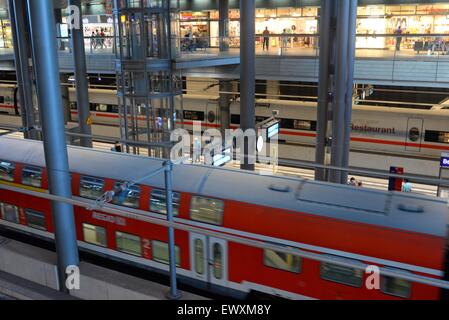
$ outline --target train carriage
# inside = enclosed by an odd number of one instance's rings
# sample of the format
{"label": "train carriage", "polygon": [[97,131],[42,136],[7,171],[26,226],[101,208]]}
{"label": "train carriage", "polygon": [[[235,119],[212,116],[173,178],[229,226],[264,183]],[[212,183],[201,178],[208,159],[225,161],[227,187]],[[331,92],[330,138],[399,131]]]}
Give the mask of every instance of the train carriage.
{"label": "train carriage", "polygon": [[[371,264],[403,272],[441,279],[447,278],[446,248],[447,238],[448,209],[445,201],[423,196],[389,193],[296,179],[262,176],[230,170],[188,165],[174,168],[174,207],[177,222],[226,234],[236,234],[245,238],[277,243],[315,253],[329,255],[357,263]],[[381,290],[368,290],[364,285],[367,276],[363,271],[226,241],[222,239],[177,230],[175,234],[178,271],[181,280],[212,291],[239,297],[255,292],[296,299],[438,299],[442,295],[438,288],[383,276]],[[148,217],[164,219],[165,209],[164,181],[162,175],[146,180],[129,190],[124,197],[115,198],[113,204],[138,212],[124,216],[114,215],[95,210],[75,209],[77,233],[80,248],[159,272],[166,272],[168,259],[167,229],[150,223]],[[69,154],[73,193],[76,198],[95,199],[122,181],[134,181],[162,166],[162,160],[69,147]],[[0,183],[44,191],[48,188],[42,143],[33,141],[20,141],[3,137],[0,141],[1,159]],[[52,238],[53,227],[48,201],[2,190],[0,194],[1,226],[36,236]]]}

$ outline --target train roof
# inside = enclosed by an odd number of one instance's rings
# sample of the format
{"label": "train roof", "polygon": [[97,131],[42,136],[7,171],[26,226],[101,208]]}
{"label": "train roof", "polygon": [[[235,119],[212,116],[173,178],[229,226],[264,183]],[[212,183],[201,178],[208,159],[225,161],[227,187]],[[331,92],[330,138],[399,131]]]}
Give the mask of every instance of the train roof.
{"label": "train roof", "polygon": [[[352,110],[357,110],[361,111],[379,113],[386,113],[403,114],[409,116],[411,114],[415,116],[417,115],[428,116],[440,116],[444,117],[449,118],[449,111],[442,109],[431,109],[427,110],[415,109],[400,108],[394,107],[388,107],[365,105],[354,105]],[[302,106],[301,107],[317,108],[317,102],[303,101],[283,100],[267,99],[257,99],[257,104],[270,104],[273,109],[279,106],[294,107]]]}
{"label": "train roof", "polygon": [[[235,170],[192,165],[178,165],[174,167],[173,186],[175,191],[191,193],[208,197],[231,200],[269,207],[301,212],[328,218],[350,221],[356,223],[363,223],[427,234],[440,237],[446,237],[449,214],[449,210],[446,201],[426,196],[386,192],[293,178],[267,176]],[[96,177],[132,182],[140,179],[163,165],[163,161],[158,159],[73,147],[68,147],[70,168],[71,172]],[[0,137],[0,159],[34,166],[45,167],[43,146],[41,142]],[[164,176],[160,175],[140,182],[143,184],[158,188],[164,188]]]}

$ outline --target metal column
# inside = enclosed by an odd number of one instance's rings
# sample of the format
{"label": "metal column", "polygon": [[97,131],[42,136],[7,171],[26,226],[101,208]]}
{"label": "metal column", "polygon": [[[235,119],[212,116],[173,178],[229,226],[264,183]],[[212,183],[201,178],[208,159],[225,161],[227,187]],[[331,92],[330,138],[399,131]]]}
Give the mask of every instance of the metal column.
{"label": "metal column", "polygon": [[[347,71],[348,67],[347,63],[348,44],[349,2],[348,0],[339,0],[338,5],[337,43],[336,52],[335,79],[335,99],[333,107],[332,147],[332,157],[331,162],[332,166],[341,167],[343,159],[344,140],[345,128],[345,110],[347,86]],[[341,183],[341,172],[333,169],[330,173],[330,182]]]}
{"label": "metal column", "polygon": [[[349,167],[350,144],[351,140],[351,127],[352,117],[353,99],[354,71],[355,57],[356,37],[357,15],[357,10],[358,0],[350,0],[348,32],[349,37],[348,41],[347,72],[347,87],[345,109],[345,122],[344,120],[345,133],[343,145],[343,152],[342,167],[346,168]],[[348,180],[348,171],[341,172],[341,183],[346,184]]]}
{"label": "metal column", "polygon": [[[87,72],[83,28],[81,0],[69,0],[69,6],[74,6],[78,8],[80,14],[79,21],[74,24],[79,23],[79,29],[73,27],[70,31],[71,35],[71,40],[75,70],[76,87],[77,101],[79,132],[84,135],[92,135],[92,131],[91,127],[88,123],[90,116],[90,109],[88,89],[89,85],[87,77]],[[85,137],[80,137],[80,145],[88,148],[92,148],[92,140]]]}
{"label": "metal column", "polygon": [[27,139],[39,140],[39,133],[34,128],[36,122],[33,101],[33,93],[32,88],[33,84],[30,77],[30,69],[29,64],[30,52],[29,45],[27,41],[27,36],[28,32],[26,24],[26,7],[24,4],[24,0],[9,0],[9,9],[11,24],[14,47],[14,51],[16,72],[19,90],[20,101],[22,121],[24,130],[24,137]]}
{"label": "metal column", "polygon": [[228,40],[229,34],[229,0],[219,0],[219,42],[220,52],[230,51],[229,50],[229,38]]}
{"label": "metal column", "polygon": [[230,92],[232,92],[232,83],[228,80],[220,80],[219,83],[220,98],[219,100],[220,116],[221,132],[224,144],[226,144],[225,138],[226,136],[226,130],[230,129],[231,121],[230,107],[231,103],[231,96]]}
{"label": "metal column", "polygon": [[[333,53],[335,37],[335,30],[334,25],[335,11],[334,0],[322,0],[321,4],[320,25],[320,36],[319,40],[320,46],[320,53],[319,60],[320,62],[318,92],[317,121],[316,163],[322,165],[326,165],[326,150],[328,143],[329,104],[331,101],[332,84],[331,83],[331,65],[333,61]],[[327,173],[325,169],[317,168],[315,171],[315,179],[319,181],[327,181]]]}
{"label": "metal column", "polygon": [[[65,139],[65,129],[63,123],[63,116],[61,108],[61,92],[59,80],[59,69],[55,42],[56,36],[53,0],[28,0],[28,6],[32,36],[33,54],[41,116],[44,139],[44,148],[49,184],[49,190],[51,194],[67,198],[72,198],[67,149]],[[58,263],[58,272],[61,291],[66,291],[65,284],[67,267],[79,265],[73,206],[65,203],[52,201],[52,211],[55,230],[55,239]]]}
{"label": "metal column", "polygon": [[[240,2],[240,26],[241,30],[240,41],[241,71],[240,76],[240,88],[241,128],[244,132],[251,129],[255,130],[255,0],[245,0]],[[255,171],[255,159],[250,157],[255,157],[255,146],[249,146],[247,139],[245,138],[244,149],[245,160],[241,165],[241,169]]]}
{"label": "metal column", "polygon": [[[175,239],[174,230],[173,226],[168,228],[169,244],[169,257],[170,279],[170,291],[168,297],[173,300],[179,300],[181,297],[181,293],[177,290],[176,267],[176,262]],[[172,177],[173,165],[170,161],[166,161],[164,164],[165,184],[166,188],[166,198],[167,218],[168,222],[173,223],[174,219],[173,212],[173,200]]]}

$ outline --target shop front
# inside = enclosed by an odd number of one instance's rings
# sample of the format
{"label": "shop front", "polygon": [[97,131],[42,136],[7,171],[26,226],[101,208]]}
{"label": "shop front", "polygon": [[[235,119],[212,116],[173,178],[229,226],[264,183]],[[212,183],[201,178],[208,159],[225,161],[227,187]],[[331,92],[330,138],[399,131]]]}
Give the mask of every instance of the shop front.
{"label": "shop front", "polygon": [[[395,50],[397,38],[395,35],[400,25],[404,37],[401,43],[401,48],[413,50],[416,46],[416,42],[432,42],[432,34],[443,34],[443,42],[449,42],[449,7],[449,3],[423,4],[393,5],[384,4],[359,6],[358,11],[356,48],[364,49]],[[270,47],[277,47],[286,45],[292,48],[315,48],[318,30],[319,7],[312,6],[297,8],[292,7],[280,8],[256,8],[256,22],[257,46],[263,48],[263,37],[259,37],[267,27],[269,33],[280,37],[270,37]],[[181,17],[181,36],[185,36],[189,30],[201,37],[207,37],[211,47],[219,47],[219,29],[218,25],[219,15],[218,10],[211,9],[198,12],[182,12]],[[239,47],[240,19],[238,9],[231,9],[229,19],[229,34],[231,47]],[[283,34],[292,34],[292,37],[282,37]],[[417,37],[407,37],[416,33]]]}

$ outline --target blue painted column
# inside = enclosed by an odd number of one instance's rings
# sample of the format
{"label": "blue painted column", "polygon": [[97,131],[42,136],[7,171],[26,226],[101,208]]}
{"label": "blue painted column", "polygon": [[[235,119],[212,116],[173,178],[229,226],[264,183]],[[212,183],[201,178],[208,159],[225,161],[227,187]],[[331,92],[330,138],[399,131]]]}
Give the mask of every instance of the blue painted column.
{"label": "blue painted column", "polygon": [[[31,29],[34,64],[44,141],[44,148],[49,184],[49,190],[51,194],[68,198],[72,197],[70,176],[66,143],[62,103],[56,42],[55,22],[53,0],[28,0],[28,7]],[[60,290],[65,292],[66,271],[68,266],[78,266],[79,262],[73,206],[65,203],[53,201],[52,206],[53,222],[55,230],[55,237],[58,265],[58,272],[60,283]]]}

